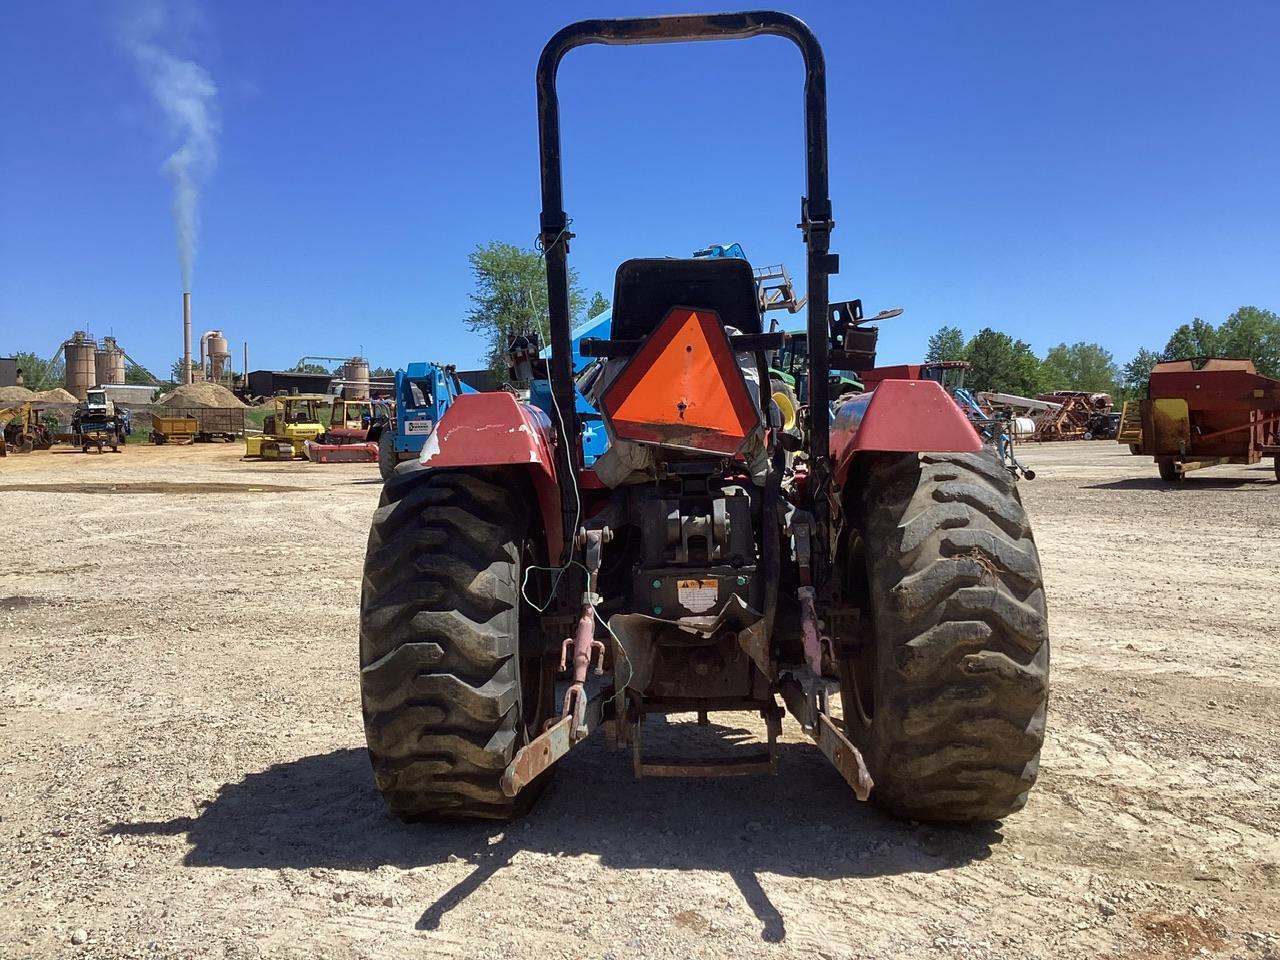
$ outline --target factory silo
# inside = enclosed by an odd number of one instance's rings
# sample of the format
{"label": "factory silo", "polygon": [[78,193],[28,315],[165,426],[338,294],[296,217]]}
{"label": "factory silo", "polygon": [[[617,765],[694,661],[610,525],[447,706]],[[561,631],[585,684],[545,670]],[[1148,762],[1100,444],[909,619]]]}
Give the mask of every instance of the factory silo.
{"label": "factory silo", "polygon": [[207,342],[207,347],[209,356],[210,378],[213,382],[221,382],[231,357],[227,340],[220,330],[209,331]]}
{"label": "factory silo", "polygon": [[369,397],[369,386],[370,371],[368,362],[364,358],[356,357],[345,362],[343,374],[344,382],[342,396],[347,399],[361,399]]}
{"label": "factory silo", "polygon": [[119,347],[114,337],[103,337],[102,345],[95,352],[96,384],[121,384],[125,382],[125,358],[124,353]]}
{"label": "factory silo", "polygon": [[76,331],[71,338],[64,343],[63,349],[65,364],[65,389],[81,400],[86,399],[87,391],[97,383],[97,373],[96,360],[97,346],[95,342],[86,332]]}

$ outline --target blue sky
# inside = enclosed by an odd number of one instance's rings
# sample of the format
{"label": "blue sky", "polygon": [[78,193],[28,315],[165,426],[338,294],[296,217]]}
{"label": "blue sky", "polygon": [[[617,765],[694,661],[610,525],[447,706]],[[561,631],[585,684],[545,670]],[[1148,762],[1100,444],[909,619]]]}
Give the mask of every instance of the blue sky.
{"label": "blue sky", "polygon": [[[881,332],[882,362],[915,360],[938,325],[1003,328],[1042,350],[1061,341],[1098,340],[1124,361],[1194,315],[1216,322],[1242,303],[1280,310],[1280,4],[1269,0],[1098,3],[788,3],[823,40],[828,60],[835,247],[843,262],[832,296],[861,296],[870,311],[901,305],[907,312]],[[365,354],[378,366],[430,359],[476,365],[484,347],[462,324],[471,283],[465,255],[489,239],[531,246],[539,218],[533,70],[543,42],[577,17],[679,12],[697,4],[325,2],[229,0],[186,11],[195,29],[162,35],[174,53],[203,65],[218,86],[218,163],[202,188],[193,295],[195,332],[218,326],[232,340],[236,367],[246,338],[252,367],[287,365],[303,354]],[[13,0],[0,6],[0,355],[27,349],[47,357],[74,328],[115,334],[129,353],[162,374],[181,351],[180,278],[164,161],[178,144],[119,39],[137,4],[60,0]],[[765,38],[740,43],[574,50],[561,70],[567,212],[575,219],[572,259],[586,287],[611,293],[615,265],[633,255],[686,255],[704,243],[739,241],[756,264],[783,262],[802,275],[803,248],[795,226],[803,184],[799,58],[786,41]]]}

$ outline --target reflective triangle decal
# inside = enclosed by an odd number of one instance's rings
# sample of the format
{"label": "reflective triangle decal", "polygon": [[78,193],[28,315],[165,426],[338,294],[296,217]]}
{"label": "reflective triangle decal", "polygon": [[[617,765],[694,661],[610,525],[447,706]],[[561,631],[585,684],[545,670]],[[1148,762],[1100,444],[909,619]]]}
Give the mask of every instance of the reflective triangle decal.
{"label": "reflective triangle decal", "polygon": [[602,410],[619,439],[730,455],[735,454],[761,425],[760,411],[751,396],[719,316],[714,311],[675,306],[635,354],[602,396]]}

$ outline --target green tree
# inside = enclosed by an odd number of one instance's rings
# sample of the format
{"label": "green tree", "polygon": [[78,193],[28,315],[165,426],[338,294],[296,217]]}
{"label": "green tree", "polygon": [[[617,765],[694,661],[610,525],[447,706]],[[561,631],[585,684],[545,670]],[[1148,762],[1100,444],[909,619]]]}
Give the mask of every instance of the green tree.
{"label": "green tree", "polygon": [[990,328],[983,328],[965,345],[964,358],[971,364],[966,379],[966,385],[975,390],[990,390],[1033,396],[1041,391],[1042,383],[1041,363],[1027,343]]}
{"label": "green tree", "polygon": [[313,363],[304,363],[301,359],[290,368],[288,372],[293,372],[315,374],[331,374],[334,372],[319,364]]}
{"label": "green tree", "polygon": [[1048,389],[1114,393],[1118,390],[1120,371],[1111,353],[1099,345],[1093,343],[1079,342],[1072,345],[1060,344],[1050,349],[1043,360],[1042,373],[1042,382]]}
{"label": "green tree", "polygon": [[1155,364],[1160,361],[1161,357],[1157,352],[1142,348],[1138,352],[1133,359],[1124,365],[1122,373],[1122,385],[1126,396],[1131,399],[1146,397],[1148,384],[1151,372]]}
{"label": "green tree", "polygon": [[370,376],[378,378],[385,377],[394,377],[396,371],[392,368],[383,366],[375,367],[370,370]]}
{"label": "green tree", "polygon": [[592,319],[606,311],[610,308],[610,302],[600,291],[596,291],[593,295],[589,304],[586,310],[586,315],[587,319]]}
{"label": "green tree", "polygon": [[1182,324],[1172,334],[1163,351],[1163,358],[1170,360],[1217,355],[1219,351],[1217,332],[1213,325],[1195,317],[1191,324]]}
{"label": "green tree", "polygon": [[962,331],[956,327],[943,325],[928,341],[926,355],[926,360],[930,362],[936,362],[962,359],[965,351],[965,341]]}
{"label": "green tree", "polygon": [[1268,376],[1280,376],[1280,316],[1271,311],[1251,306],[1242,306],[1230,315],[1216,330],[1216,346],[1221,355],[1232,357],[1247,357],[1254,361],[1259,373]]}
{"label": "green tree", "polygon": [[[489,368],[499,377],[505,379],[507,368],[505,353],[510,335],[537,330],[544,345],[549,343],[549,311],[544,262],[536,251],[522,249],[514,245],[495,241],[478,247],[468,256],[476,286],[470,295],[472,306],[465,318],[468,328],[486,337]],[[575,271],[570,270],[570,318],[580,318],[584,312],[586,298]]]}
{"label": "green tree", "polygon": [[50,389],[62,385],[65,371],[65,364],[61,361],[46,370],[46,362],[30,351],[20,351],[13,354],[17,368],[23,372],[23,385],[28,389],[35,391]]}
{"label": "green tree", "polygon": [[124,382],[128,384],[148,385],[154,383],[154,379],[146,369],[136,363],[128,362],[126,364]]}

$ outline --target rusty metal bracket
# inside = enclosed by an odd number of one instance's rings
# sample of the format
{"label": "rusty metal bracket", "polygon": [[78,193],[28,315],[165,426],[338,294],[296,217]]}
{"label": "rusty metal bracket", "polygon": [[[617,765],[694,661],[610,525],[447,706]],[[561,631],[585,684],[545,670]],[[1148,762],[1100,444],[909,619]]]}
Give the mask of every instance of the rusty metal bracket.
{"label": "rusty metal bracket", "polygon": [[850,742],[835,724],[828,714],[819,715],[816,736],[817,744],[823,753],[833,764],[853,790],[860,801],[867,801],[874,784],[860,751]]}
{"label": "rusty metal bracket", "polygon": [[[550,723],[545,731],[517,752],[503,774],[500,784],[505,796],[513,797],[593,732],[601,721],[604,704],[612,692],[607,686],[582,703],[581,717],[567,716]],[[577,735],[580,723],[585,733]]]}
{"label": "rusty metal bracket", "polygon": [[794,672],[784,676],[777,688],[787,706],[802,728],[815,742],[852,788],[859,800],[867,800],[874,784],[861,753],[848,739],[831,716],[826,687],[820,689],[804,676],[809,671],[801,667],[802,673],[798,677]]}
{"label": "rusty metal bracket", "polygon": [[633,759],[633,773],[637,777],[717,777],[770,774],[777,774],[777,743],[781,730],[782,710],[774,706],[761,709],[767,732],[767,752],[737,756],[715,757],[689,760],[670,758],[651,758],[647,760],[643,757],[640,732],[643,718],[632,726],[631,735]]}

